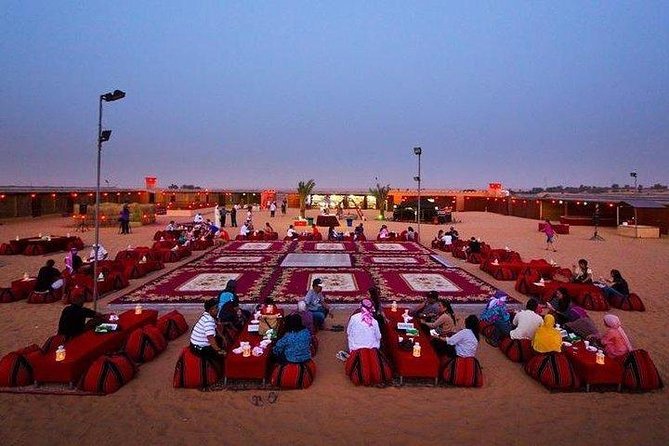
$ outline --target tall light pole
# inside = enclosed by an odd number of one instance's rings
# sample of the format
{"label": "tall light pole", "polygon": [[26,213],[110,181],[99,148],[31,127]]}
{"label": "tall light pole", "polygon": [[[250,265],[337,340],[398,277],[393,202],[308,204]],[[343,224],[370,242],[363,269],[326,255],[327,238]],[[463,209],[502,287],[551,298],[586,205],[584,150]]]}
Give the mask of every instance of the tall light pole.
{"label": "tall light pole", "polygon": [[100,95],[99,100],[98,138],[97,141],[97,158],[96,181],[95,225],[95,236],[93,274],[93,307],[95,311],[97,310],[98,290],[98,255],[100,243],[99,238],[100,220],[99,216],[100,198],[101,155],[102,143],[108,141],[111,135],[111,130],[102,130],[102,102],[112,102],[124,98],[126,93],[120,90],[114,91]]}
{"label": "tall light pole", "polygon": [[[636,206],[634,206],[635,231],[635,238],[638,238],[638,215]],[[634,182],[635,194],[638,194],[639,192],[637,184],[637,171],[632,171],[634,172],[630,172],[630,176],[634,178]]]}
{"label": "tall light pole", "polygon": [[417,231],[420,237],[421,232],[420,231],[421,209],[421,161],[422,147],[413,147],[414,154],[418,156],[418,176],[414,177],[414,180],[417,181],[418,187],[418,194],[417,215]]}

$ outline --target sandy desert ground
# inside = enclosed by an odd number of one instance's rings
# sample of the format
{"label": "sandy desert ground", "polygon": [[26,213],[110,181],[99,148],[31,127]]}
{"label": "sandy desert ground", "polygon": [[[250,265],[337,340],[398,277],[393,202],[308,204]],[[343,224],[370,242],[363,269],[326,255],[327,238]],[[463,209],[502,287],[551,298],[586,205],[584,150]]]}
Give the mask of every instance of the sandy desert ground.
{"label": "sandy desert ground", "polygon": [[[186,335],[171,343],[164,354],[141,368],[137,378],[115,394],[104,397],[57,396],[22,394],[0,394],[0,437],[4,445],[50,444],[210,444],[441,444],[540,444],[555,445],[598,444],[639,445],[667,444],[669,440],[669,403],[666,390],[648,394],[590,393],[551,394],[525,374],[521,367],[508,361],[501,352],[481,342],[478,356],[484,368],[485,384],[481,389],[432,388],[422,387],[357,388],[348,381],[335,354],[345,344],[345,334],[326,331],[319,335],[318,372],[314,385],[305,391],[280,392],[277,402],[257,407],[250,402],[256,393],[266,398],[266,392],[246,391],[204,392],[172,389],[172,371],[179,353],[188,340]],[[509,246],[527,259],[545,257],[568,267],[581,256],[589,259],[597,277],[617,267],[648,306],[646,313],[613,312],[619,315],[635,347],[648,350],[665,380],[669,375],[669,346],[666,280],[669,276],[669,239],[643,240],[620,238],[609,228],[600,230],[605,242],[591,242],[592,228],[572,227],[572,233],[558,239],[558,252],[548,254],[536,221],[484,213],[458,213],[460,236],[478,236],[495,247]],[[28,305],[25,301],[0,305],[0,354],[37,342],[54,333],[62,304]],[[51,217],[0,224],[0,241],[41,232],[59,234],[74,232],[66,218]],[[50,256],[62,264],[63,253],[40,257],[0,256],[0,282],[4,287],[27,271],[35,272]],[[154,226],[135,228],[133,234],[121,237],[114,228],[102,229],[102,242],[112,254],[128,245],[149,245],[154,232],[168,222],[165,216]],[[474,265],[462,264],[463,268],[506,291],[523,302],[527,299],[513,290],[513,282],[497,282]],[[290,219],[280,216],[270,220],[267,211],[254,218],[260,224],[267,220],[283,235]],[[440,227],[424,224],[422,240],[427,245]],[[381,223],[372,220],[365,222],[367,235],[375,235]],[[334,323],[345,323],[348,311],[337,311]],[[165,271],[131,282],[131,289]],[[185,313],[191,325],[200,313],[192,310]],[[82,236],[88,246],[93,240],[92,230]],[[390,229],[403,229],[408,225],[390,222]],[[103,298],[102,309],[118,293]],[[590,313],[600,326],[602,313]],[[298,211],[289,208],[288,216],[294,217]]]}

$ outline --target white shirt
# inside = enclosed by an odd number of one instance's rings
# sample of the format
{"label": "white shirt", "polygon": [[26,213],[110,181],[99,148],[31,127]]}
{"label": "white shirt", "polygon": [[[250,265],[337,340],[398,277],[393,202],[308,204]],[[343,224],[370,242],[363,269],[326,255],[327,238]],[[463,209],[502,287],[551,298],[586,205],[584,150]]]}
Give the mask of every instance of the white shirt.
{"label": "white shirt", "polygon": [[447,343],[454,346],[456,351],[457,356],[464,357],[475,357],[478,345],[478,341],[470,329],[463,329],[447,339]]}
{"label": "white shirt", "polygon": [[245,224],[240,227],[239,234],[243,236],[247,236],[249,233],[250,232],[248,227]]}
{"label": "white shirt", "polygon": [[214,318],[208,313],[204,312],[194,327],[191,333],[190,340],[191,343],[196,346],[203,347],[209,346],[208,336],[215,336],[216,332],[216,323]]}
{"label": "white shirt", "polygon": [[196,223],[200,223],[204,221],[204,219],[202,215],[198,213],[199,214],[196,214],[193,220]]}
{"label": "white shirt", "polygon": [[272,203],[269,208],[271,212],[272,211],[276,211],[276,209],[277,209],[275,204],[273,203]]}
{"label": "white shirt", "polygon": [[[100,244],[98,251],[98,261],[104,260],[106,256],[108,253],[105,248],[101,245]],[[95,246],[93,246],[89,255],[89,260],[93,261],[95,258]]]}
{"label": "white shirt", "polygon": [[348,347],[351,352],[357,349],[364,348],[379,348],[380,346],[381,334],[377,320],[373,319],[371,326],[362,321],[362,313],[356,313],[350,317],[347,329]]}
{"label": "white shirt", "polygon": [[296,231],[292,228],[288,228],[287,232],[287,236],[291,238],[297,235],[299,235],[297,231]]}
{"label": "white shirt", "polygon": [[510,332],[510,338],[513,339],[534,339],[533,338],[538,327],[542,325],[543,321],[542,317],[533,311],[529,310],[523,310],[516,314],[513,320],[513,324],[517,327]]}
{"label": "white shirt", "polygon": [[451,245],[452,243],[452,236],[450,235],[444,235],[441,239],[442,243],[443,241],[445,245]]}

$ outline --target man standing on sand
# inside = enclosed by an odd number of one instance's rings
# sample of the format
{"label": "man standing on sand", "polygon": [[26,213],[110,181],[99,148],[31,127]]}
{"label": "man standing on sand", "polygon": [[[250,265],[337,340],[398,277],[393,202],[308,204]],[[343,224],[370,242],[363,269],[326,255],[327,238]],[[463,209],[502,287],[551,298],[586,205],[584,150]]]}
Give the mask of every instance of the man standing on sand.
{"label": "man standing on sand", "polygon": [[237,210],[236,205],[235,205],[231,208],[230,213],[231,227],[237,227],[237,222],[236,218]]}
{"label": "man standing on sand", "polygon": [[275,201],[271,202],[271,203],[269,207],[270,213],[270,215],[273,219],[275,217],[275,213],[277,208]]}
{"label": "man standing on sand", "polygon": [[226,210],[225,206],[221,206],[219,210],[221,226],[221,228],[225,227],[227,210]]}
{"label": "man standing on sand", "polygon": [[284,198],[281,205],[281,211],[282,215],[285,215],[287,211],[287,200]]}

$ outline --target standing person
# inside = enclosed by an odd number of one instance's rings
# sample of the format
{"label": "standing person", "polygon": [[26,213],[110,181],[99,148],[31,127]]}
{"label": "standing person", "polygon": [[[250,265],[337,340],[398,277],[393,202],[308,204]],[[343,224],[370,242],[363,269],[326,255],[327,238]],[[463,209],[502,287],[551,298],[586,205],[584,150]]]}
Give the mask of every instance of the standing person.
{"label": "standing person", "polygon": [[285,215],[287,211],[287,200],[284,198],[281,205],[281,211],[282,215]]}
{"label": "standing person", "polygon": [[130,212],[128,204],[124,204],[119,217],[121,229],[121,234],[129,234]]}
{"label": "standing person", "polygon": [[271,202],[270,207],[269,205],[270,215],[273,219],[275,216],[276,208],[277,210],[276,202],[272,201],[274,202]]}
{"label": "standing person", "polygon": [[237,212],[237,205],[235,205],[231,208],[230,213],[231,227],[237,227],[237,222],[236,218]]}
{"label": "standing person", "polygon": [[309,290],[304,299],[308,309],[313,315],[315,325],[319,328],[322,328],[326,317],[329,313],[332,318],[329,307],[325,302],[325,297],[323,293],[322,283],[322,279],[317,278],[312,281],[312,289]]}
{"label": "standing person", "polygon": [[546,219],[544,225],[542,232],[544,232],[546,236],[546,251],[550,248],[555,252],[557,251],[554,244],[557,238],[555,231],[552,225],[548,219]]}
{"label": "standing person", "polygon": [[219,210],[221,226],[219,227],[225,227],[226,221],[226,217],[227,211],[224,205]]}
{"label": "standing person", "polygon": [[214,225],[219,228],[221,227],[219,206],[217,203],[214,209]]}

